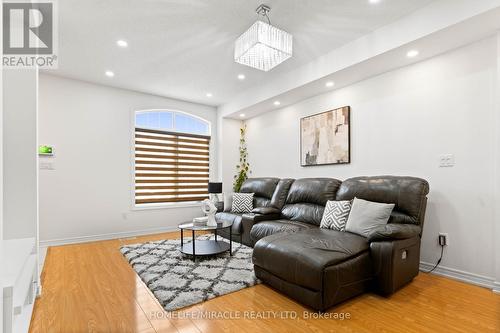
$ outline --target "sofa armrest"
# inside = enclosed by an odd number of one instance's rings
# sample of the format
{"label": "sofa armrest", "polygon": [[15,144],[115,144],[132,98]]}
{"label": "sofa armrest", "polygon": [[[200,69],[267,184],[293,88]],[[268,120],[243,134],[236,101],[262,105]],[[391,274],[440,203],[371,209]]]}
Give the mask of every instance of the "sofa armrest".
{"label": "sofa armrest", "polygon": [[263,214],[247,213],[242,215],[242,220],[244,221],[246,220],[255,223],[263,221],[279,219],[280,218],[280,214],[267,214],[265,215]]}
{"label": "sofa armrest", "polygon": [[281,212],[280,210],[274,207],[257,207],[252,210],[252,213],[264,215],[269,215],[278,214],[278,216]]}
{"label": "sofa armrest", "polygon": [[420,236],[421,232],[420,226],[408,224],[397,224],[391,223],[386,225],[378,227],[371,232],[367,237],[369,242],[391,240],[396,240],[409,239],[418,236]]}
{"label": "sofa armrest", "polygon": [[262,221],[278,219],[280,218],[280,214],[269,214],[267,215],[251,213],[246,213],[242,215],[241,224],[241,239],[243,243],[249,246],[253,246],[252,241],[250,237],[250,232],[253,226],[258,223]]}
{"label": "sofa armrest", "polygon": [[370,243],[370,252],[372,260],[374,277],[374,291],[379,294],[387,296],[393,293],[408,283],[418,275],[420,260],[420,237],[417,236],[412,238],[399,240],[394,240],[378,241]]}

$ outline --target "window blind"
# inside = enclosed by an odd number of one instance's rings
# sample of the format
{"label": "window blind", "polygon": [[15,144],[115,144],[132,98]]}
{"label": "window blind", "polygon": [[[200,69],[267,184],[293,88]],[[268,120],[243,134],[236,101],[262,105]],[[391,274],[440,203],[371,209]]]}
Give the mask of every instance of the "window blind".
{"label": "window blind", "polygon": [[146,204],[193,201],[198,201],[208,198],[209,162],[209,150],[210,136],[170,132],[135,127],[135,204]]}

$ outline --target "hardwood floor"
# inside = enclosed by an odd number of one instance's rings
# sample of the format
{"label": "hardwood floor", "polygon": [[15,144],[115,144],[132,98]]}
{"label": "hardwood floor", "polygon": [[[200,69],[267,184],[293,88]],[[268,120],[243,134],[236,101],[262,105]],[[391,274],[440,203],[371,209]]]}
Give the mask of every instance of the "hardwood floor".
{"label": "hardwood floor", "polygon": [[[372,294],[363,295],[333,308],[326,314],[332,316],[347,315],[351,318],[306,318],[315,314],[299,304],[264,285],[260,285],[220,297],[177,312],[178,317],[168,317],[154,297],[119,252],[121,244],[180,237],[178,233],[169,233],[126,239],[121,239],[49,248],[42,276],[43,294],[36,302],[30,332],[137,332],[141,333],[164,332],[500,332],[500,296],[486,289],[440,277],[421,273],[412,283],[389,298],[385,298]],[[211,314],[233,316],[240,314],[241,318],[217,319],[189,318],[198,315]],[[272,311],[276,311],[277,319],[271,316]],[[287,316],[298,315],[288,320]]]}

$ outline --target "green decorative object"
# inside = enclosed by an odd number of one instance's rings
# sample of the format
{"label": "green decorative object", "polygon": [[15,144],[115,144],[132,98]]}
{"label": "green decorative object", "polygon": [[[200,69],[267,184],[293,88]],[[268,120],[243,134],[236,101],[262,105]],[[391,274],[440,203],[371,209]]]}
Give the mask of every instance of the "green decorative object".
{"label": "green decorative object", "polygon": [[53,155],[53,147],[44,145],[41,146],[40,145],[38,151],[39,155]]}
{"label": "green decorative object", "polygon": [[234,192],[239,192],[243,183],[248,177],[251,172],[249,169],[250,166],[248,162],[248,155],[245,136],[246,130],[246,124],[242,124],[240,129],[240,133],[239,154],[240,154],[239,163],[236,167],[236,174],[234,177],[233,188]]}

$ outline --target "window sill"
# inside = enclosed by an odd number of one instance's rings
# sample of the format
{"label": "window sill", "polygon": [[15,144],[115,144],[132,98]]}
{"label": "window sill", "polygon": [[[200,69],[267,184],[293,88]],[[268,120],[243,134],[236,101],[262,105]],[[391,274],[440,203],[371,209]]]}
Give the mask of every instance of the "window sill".
{"label": "window sill", "polygon": [[190,202],[174,203],[170,203],[152,204],[145,206],[139,205],[135,205],[132,207],[132,211],[156,210],[166,209],[185,208],[201,207],[201,201],[199,202]]}

